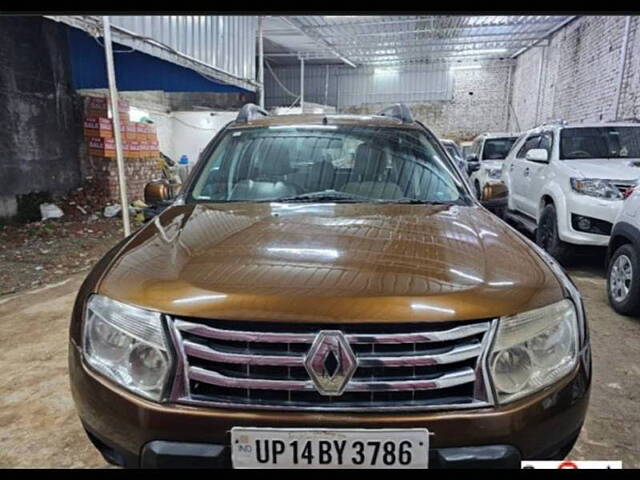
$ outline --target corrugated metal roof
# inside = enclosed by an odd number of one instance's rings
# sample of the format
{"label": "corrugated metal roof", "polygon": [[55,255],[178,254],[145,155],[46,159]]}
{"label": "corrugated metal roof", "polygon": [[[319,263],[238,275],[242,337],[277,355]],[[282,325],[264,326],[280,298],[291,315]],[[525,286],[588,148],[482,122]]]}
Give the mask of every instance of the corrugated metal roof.
{"label": "corrugated metal roof", "polygon": [[[256,90],[255,71],[257,16],[162,15],[154,16],[145,15],[127,16],[116,16],[110,16],[113,40],[139,51],[194,70],[199,73],[230,85],[236,86],[252,91]],[[94,15],[50,16],[46,17],[81,29],[94,36],[102,36],[102,18]]]}
{"label": "corrugated metal roof", "polygon": [[294,54],[301,53],[307,58],[328,60],[337,58],[362,65],[433,62],[453,62],[461,60],[485,60],[511,57],[537,42],[574,17],[541,15],[519,16],[315,16],[268,17],[264,24],[264,36]]}

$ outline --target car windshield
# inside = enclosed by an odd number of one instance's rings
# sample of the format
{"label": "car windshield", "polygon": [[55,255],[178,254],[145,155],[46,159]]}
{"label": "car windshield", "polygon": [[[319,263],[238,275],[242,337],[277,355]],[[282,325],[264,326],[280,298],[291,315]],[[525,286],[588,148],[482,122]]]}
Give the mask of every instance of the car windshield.
{"label": "car windshield", "polygon": [[443,144],[443,145],[449,154],[455,159],[462,159],[461,154],[457,148],[454,144],[447,143]]}
{"label": "car windshield", "polygon": [[640,158],[640,127],[630,126],[632,127],[598,127],[566,128],[561,131],[560,138],[560,159],[568,160],[573,159],[618,158]]}
{"label": "car windshield", "polygon": [[309,126],[275,126],[263,128],[230,129],[226,131],[200,169],[193,186],[186,196],[186,201],[203,202],[368,202],[469,204],[469,197],[458,174],[427,134],[417,129],[380,128],[327,125]]}
{"label": "car windshield", "polygon": [[503,138],[493,138],[485,140],[482,156],[482,160],[502,160],[506,158],[511,148],[517,139],[517,137],[507,137]]}

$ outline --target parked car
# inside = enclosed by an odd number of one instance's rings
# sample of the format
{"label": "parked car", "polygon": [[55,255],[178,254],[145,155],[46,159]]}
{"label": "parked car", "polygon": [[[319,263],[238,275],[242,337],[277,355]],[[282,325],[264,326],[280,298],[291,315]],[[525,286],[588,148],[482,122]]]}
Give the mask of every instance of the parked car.
{"label": "parked car", "polygon": [[463,158],[466,159],[469,155],[471,152],[472,147],[474,142],[470,141],[464,141],[459,143],[462,151]]}
{"label": "parked car", "polygon": [[503,171],[503,178],[509,190],[508,213],[510,218],[521,223],[536,234],[536,242],[561,262],[570,256],[572,245],[607,246],[613,223],[621,208],[625,197],[637,183],[640,176],[640,125],[625,123],[569,125],[565,122],[555,122],[530,130],[520,138],[508,156]]}
{"label": "parked car", "polygon": [[466,174],[467,173],[466,162],[458,145],[455,141],[448,139],[439,139],[445,148],[447,152],[456,163],[462,172]]}
{"label": "parked car", "polygon": [[[173,204],[109,251],[88,275],[77,297],[70,328],[69,364],[72,394],[87,435],[108,461],[123,466],[346,467],[431,467],[492,466],[520,468],[520,459],[561,459],[571,450],[585,419],[591,380],[589,337],[580,293],[551,257],[482,207],[431,131],[413,118],[406,106],[398,105],[372,116],[297,115],[272,117],[250,104],[212,140]],[[164,183],[148,190],[147,203],[168,200]]]}
{"label": "parked car", "polygon": [[486,185],[501,182],[502,170],[503,162],[517,138],[517,135],[506,133],[484,133],[475,138],[472,145],[470,154],[467,157],[468,173],[478,199],[483,199],[483,191]]}
{"label": "parked car", "polygon": [[619,313],[625,315],[640,316],[640,189],[636,189],[632,195],[625,202],[613,227],[609,244],[608,253],[607,290],[610,305]]}

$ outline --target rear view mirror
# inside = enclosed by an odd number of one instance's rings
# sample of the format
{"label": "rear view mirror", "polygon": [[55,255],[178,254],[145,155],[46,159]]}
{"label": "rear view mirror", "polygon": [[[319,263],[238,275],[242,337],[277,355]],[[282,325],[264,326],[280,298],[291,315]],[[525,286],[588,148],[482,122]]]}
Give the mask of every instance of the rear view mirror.
{"label": "rear view mirror", "polygon": [[531,150],[527,151],[526,155],[526,159],[531,161],[544,163],[548,163],[549,159],[547,150],[545,149],[536,148]]}
{"label": "rear view mirror", "polygon": [[509,191],[507,186],[501,182],[486,183],[481,193],[481,202],[483,206],[496,214],[500,217],[503,217],[507,204]]}
{"label": "rear view mirror", "polygon": [[470,175],[474,172],[479,170],[480,168],[480,162],[477,156],[478,155],[469,155],[466,160],[467,164],[467,171],[468,175]]}
{"label": "rear view mirror", "polygon": [[155,180],[146,184],[144,194],[145,203],[149,205],[157,205],[171,201],[174,197],[172,187],[167,180]]}

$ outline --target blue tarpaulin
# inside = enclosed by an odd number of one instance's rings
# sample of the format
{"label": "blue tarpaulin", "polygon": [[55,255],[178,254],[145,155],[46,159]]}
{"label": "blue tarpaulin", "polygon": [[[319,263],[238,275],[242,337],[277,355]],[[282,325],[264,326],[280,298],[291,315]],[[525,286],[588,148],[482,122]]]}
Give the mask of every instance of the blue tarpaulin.
{"label": "blue tarpaulin", "polygon": [[[247,90],[208,79],[193,70],[138,51],[131,51],[131,48],[114,42],[113,47],[117,89],[123,91],[158,90],[170,92],[208,92],[231,93],[251,93]],[[84,31],[68,26],[68,36],[73,78],[73,86],[77,89],[102,88],[108,88],[103,42],[102,37],[98,38],[99,42]]]}

